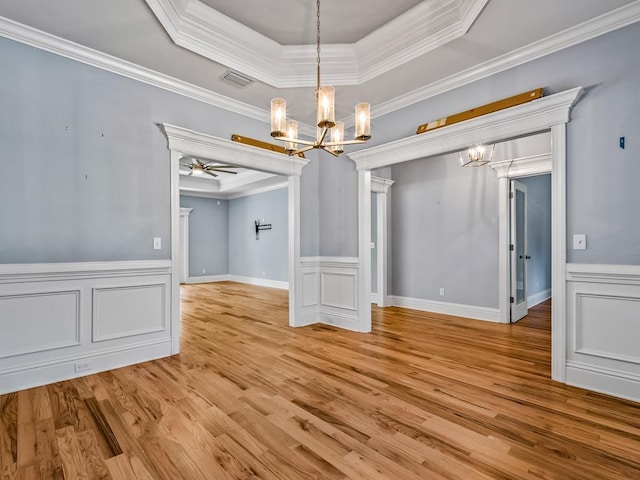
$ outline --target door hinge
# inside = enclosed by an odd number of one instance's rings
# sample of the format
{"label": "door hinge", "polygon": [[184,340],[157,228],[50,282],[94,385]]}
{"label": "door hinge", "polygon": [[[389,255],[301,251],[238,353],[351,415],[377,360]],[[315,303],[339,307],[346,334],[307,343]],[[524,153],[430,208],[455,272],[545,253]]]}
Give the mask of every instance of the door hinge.
{"label": "door hinge", "polygon": [[512,295],[510,298],[510,303],[513,304],[514,302],[514,298]]}
{"label": "door hinge", "polygon": [[510,244],[509,249],[511,251],[515,250],[514,249],[514,245],[512,244]]}
{"label": "door hinge", "polygon": [[509,198],[512,199],[514,198],[514,194],[511,190],[511,192],[509,192]]}

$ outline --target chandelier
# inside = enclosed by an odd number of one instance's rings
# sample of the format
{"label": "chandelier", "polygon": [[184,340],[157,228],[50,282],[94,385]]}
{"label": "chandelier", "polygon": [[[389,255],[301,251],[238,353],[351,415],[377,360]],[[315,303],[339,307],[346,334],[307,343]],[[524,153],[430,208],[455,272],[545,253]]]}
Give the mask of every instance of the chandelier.
{"label": "chandelier", "polygon": [[361,144],[370,139],[370,105],[366,103],[358,103],[355,107],[355,131],[354,140],[344,140],[344,122],[335,122],[334,90],[332,86],[320,86],[320,0],[317,0],[317,32],[316,43],[317,49],[316,88],[315,92],[317,117],[317,129],[315,141],[301,140],[298,136],[298,121],[286,119],[286,101],[282,98],[274,98],[271,102],[271,136],[280,141],[284,141],[284,147],[289,156],[296,155],[312,149],[321,149],[335,156],[341,155],[344,145]]}
{"label": "chandelier", "polygon": [[464,155],[460,151],[459,156],[460,164],[464,167],[478,167],[491,162],[495,147],[495,143],[491,148],[487,156],[487,150],[489,148],[484,145],[475,145],[468,149]]}

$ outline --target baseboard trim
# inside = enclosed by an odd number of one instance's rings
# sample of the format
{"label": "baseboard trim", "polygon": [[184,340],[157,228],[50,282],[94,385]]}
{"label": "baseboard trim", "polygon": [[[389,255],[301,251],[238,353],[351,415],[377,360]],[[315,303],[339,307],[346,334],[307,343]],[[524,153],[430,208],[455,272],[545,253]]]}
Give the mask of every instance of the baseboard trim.
{"label": "baseboard trim", "polygon": [[443,314],[499,323],[500,321],[500,311],[496,308],[492,308],[442,302],[408,297],[394,296],[389,297],[393,306],[418,310],[433,313]]}
{"label": "baseboard trim", "polygon": [[[105,352],[69,358],[50,364],[17,369],[0,375],[0,394],[4,394],[79,377],[166,357],[171,356],[171,339],[143,345],[137,344]],[[80,362],[88,363],[91,368],[77,373],[74,366]]]}
{"label": "baseboard trim", "polygon": [[207,276],[189,277],[186,282],[186,284],[191,284],[210,283],[215,282],[230,281],[229,275],[215,275],[213,276]]}
{"label": "baseboard trim", "polygon": [[547,289],[532,295],[527,298],[527,308],[531,308],[545,301],[551,297],[551,289]]}
{"label": "baseboard trim", "polygon": [[640,377],[622,371],[589,365],[578,362],[568,361],[566,367],[566,383],[570,385],[637,402],[640,402]]}
{"label": "baseboard trim", "polygon": [[324,324],[356,332],[359,332],[358,325],[359,327],[359,320],[357,315],[349,315],[332,312],[322,311],[322,309],[319,313],[319,321]]}
{"label": "baseboard trim", "polygon": [[371,302],[372,304],[376,304],[380,303],[380,295],[377,293],[371,293]]}
{"label": "baseboard trim", "polygon": [[262,278],[247,277],[234,275],[228,275],[228,280],[231,281],[253,285],[261,286],[286,290],[290,289],[289,288],[289,283],[284,281],[279,281]]}

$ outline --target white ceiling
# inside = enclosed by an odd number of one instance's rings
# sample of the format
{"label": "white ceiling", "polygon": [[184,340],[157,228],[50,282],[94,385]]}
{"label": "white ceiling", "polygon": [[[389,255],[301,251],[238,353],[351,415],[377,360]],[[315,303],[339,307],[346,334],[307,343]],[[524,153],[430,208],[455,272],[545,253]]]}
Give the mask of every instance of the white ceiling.
{"label": "white ceiling", "polygon": [[[93,57],[89,63],[111,69],[118,59],[126,61],[126,75],[143,78],[170,90],[187,92],[192,96],[266,121],[271,97],[286,97],[289,116],[312,125],[315,116],[312,80],[315,72],[315,30],[315,0],[106,0],[0,0],[0,34],[74,58]],[[374,118],[450,89],[622,26],[640,19],[640,0],[349,0],[322,0],[323,79],[335,80],[338,118],[349,120],[354,105],[362,100],[371,103]],[[258,79],[244,90],[222,82],[219,77],[230,67]],[[70,42],[107,54],[101,61],[95,61],[97,55]],[[142,67],[142,73],[128,74],[137,66]],[[32,28],[50,35],[41,35]]]}

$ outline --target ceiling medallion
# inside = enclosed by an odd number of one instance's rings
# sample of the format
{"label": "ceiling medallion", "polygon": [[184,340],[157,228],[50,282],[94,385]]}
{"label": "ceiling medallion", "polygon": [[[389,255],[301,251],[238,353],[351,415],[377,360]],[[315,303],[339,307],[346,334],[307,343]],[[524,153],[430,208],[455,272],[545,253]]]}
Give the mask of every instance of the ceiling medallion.
{"label": "ceiling medallion", "polygon": [[[282,98],[274,98],[271,102],[271,136],[280,141],[284,141],[284,147],[288,155],[297,155],[312,149],[321,149],[335,156],[341,154],[344,150],[344,145],[361,144],[370,139],[370,103],[358,103],[355,108],[355,131],[354,140],[344,140],[344,122],[335,122],[334,89],[331,85],[321,87],[320,80],[320,0],[317,0],[317,35],[316,39],[317,51],[316,87],[317,133],[315,141],[302,140],[298,138],[298,121],[286,119],[286,101]],[[298,144],[303,146],[298,148]]]}

